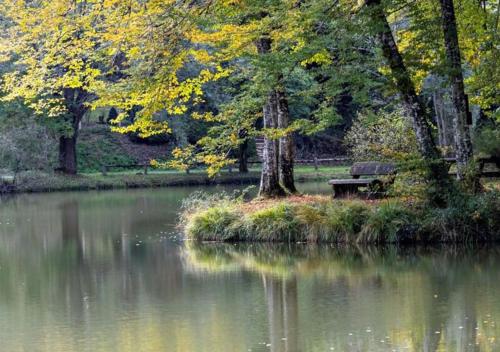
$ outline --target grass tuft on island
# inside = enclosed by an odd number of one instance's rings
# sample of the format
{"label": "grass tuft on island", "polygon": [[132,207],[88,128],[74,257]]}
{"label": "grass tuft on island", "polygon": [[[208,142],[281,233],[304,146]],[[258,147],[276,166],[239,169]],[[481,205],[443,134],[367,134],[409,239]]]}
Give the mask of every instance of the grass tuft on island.
{"label": "grass tuft on island", "polygon": [[395,199],[381,200],[333,200],[328,196],[292,196],[284,199],[243,201],[242,197],[236,198],[225,195],[217,197],[212,196],[200,197],[199,194],[185,203],[181,217],[181,226],[188,239],[199,241],[224,241],[229,242],[244,241],[267,242],[293,242],[368,243],[404,243],[463,242],[468,243],[500,240],[500,191],[490,191],[476,196],[464,195],[451,200],[449,207],[441,209],[428,207],[424,203],[410,200]]}

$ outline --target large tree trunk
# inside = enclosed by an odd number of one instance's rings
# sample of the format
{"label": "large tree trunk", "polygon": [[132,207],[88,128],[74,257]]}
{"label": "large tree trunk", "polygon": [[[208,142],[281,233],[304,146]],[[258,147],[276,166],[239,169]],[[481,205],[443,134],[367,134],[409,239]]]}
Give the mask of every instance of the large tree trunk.
{"label": "large tree trunk", "polygon": [[[473,153],[469,130],[467,123],[470,113],[468,107],[468,101],[465,93],[460,54],[455,14],[453,0],[440,0],[441,6],[442,23],[446,53],[449,79],[451,84],[453,104],[455,109],[454,125],[455,139],[455,149],[457,169],[457,177],[460,181],[464,179],[468,170],[471,171],[470,167],[473,160]],[[474,184],[478,184],[478,177],[473,172],[469,172]]]}
{"label": "large tree trunk", "polygon": [[[264,133],[264,139],[263,156],[261,178],[259,193],[259,196],[264,197],[277,197],[284,196],[286,193],[279,183],[279,148],[278,141],[267,137]],[[273,90],[269,95],[266,103],[263,109],[263,130],[277,128],[278,124],[277,99],[276,92]],[[271,49],[271,39],[267,37],[262,37],[256,43],[258,51],[261,54],[269,53]]]}
{"label": "large tree trunk", "polygon": [[[264,139],[263,158],[259,196],[266,197],[278,197],[283,196],[287,193],[285,191],[281,186],[279,180],[279,142],[275,139],[269,138],[264,134]],[[272,129],[278,127],[277,120],[277,104],[275,92],[272,92],[269,96],[266,104],[263,110],[263,125],[264,129]]]}
{"label": "large tree trunk", "polygon": [[61,136],[59,139],[59,166],[57,170],[63,173],[73,175],[77,173],[77,157],[76,146],[80,125],[80,124],[87,109],[84,104],[84,102],[87,96],[87,93],[79,89],[74,89],[66,88],[64,91],[64,97],[66,106],[71,120],[69,121],[72,128],[72,134],[68,136]]}
{"label": "large tree trunk", "polygon": [[73,175],[77,173],[77,159],[76,150],[77,132],[75,131],[72,136],[61,136],[59,139],[59,166],[58,171],[62,172],[66,174],[71,174]]}
{"label": "large tree trunk", "polygon": [[427,164],[428,176],[429,181],[434,182],[438,189],[433,192],[435,202],[444,203],[444,198],[443,191],[448,189],[450,184],[446,166],[433,140],[427,112],[423,104],[418,97],[413,83],[405,65],[396,43],[384,11],[381,4],[381,0],[366,0],[366,4],[369,8],[377,30],[378,38],[382,47],[383,54],[391,69],[395,82],[397,88],[400,94],[406,111],[412,120],[413,126],[417,139],[420,153]]}
{"label": "large tree trunk", "polygon": [[[292,134],[288,134],[279,140],[280,168],[280,180],[283,187],[290,193],[298,193],[294,183],[294,143]],[[278,127],[281,129],[285,129],[289,127],[290,121],[288,102],[284,89],[278,89],[276,92],[278,119]]]}

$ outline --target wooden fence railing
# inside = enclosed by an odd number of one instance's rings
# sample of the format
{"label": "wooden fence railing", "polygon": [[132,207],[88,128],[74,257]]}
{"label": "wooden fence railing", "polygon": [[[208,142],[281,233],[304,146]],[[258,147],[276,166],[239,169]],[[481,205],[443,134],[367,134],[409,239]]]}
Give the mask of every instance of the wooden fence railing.
{"label": "wooden fence railing", "polygon": [[[347,157],[339,157],[337,158],[325,158],[299,159],[295,160],[295,165],[310,165],[314,166],[315,170],[318,170],[320,166],[331,166],[348,165],[353,161]],[[483,177],[500,177],[500,169],[499,160],[494,158],[479,158],[477,160]],[[124,164],[120,165],[101,165],[101,171],[102,175],[106,175],[112,169],[143,169],[143,174],[147,175],[148,171],[151,166],[150,164]],[[485,170],[485,164],[495,164],[498,170]],[[234,168],[238,168],[239,164],[237,162],[228,166],[227,169],[231,174]],[[457,161],[454,158],[446,158],[444,159],[450,166]],[[253,160],[246,162],[250,165],[261,164],[262,160]],[[190,170],[185,171],[189,174]]]}
{"label": "wooden fence railing", "polygon": [[150,166],[150,164],[125,164],[123,165],[102,165],[101,168],[101,172],[103,176],[106,176],[109,171],[114,168],[115,169],[119,168],[122,169],[143,169],[144,175],[148,175],[148,169]]}
{"label": "wooden fence railing", "polygon": [[[317,171],[321,165],[343,165],[349,163],[350,159],[346,157],[340,157],[338,158],[323,158],[303,159],[299,159],[295,160],[295,164],[300,165],[313,165]],[[147,175],[148,171],[151,166],[150,164],[119,164],[115,165],[101,165],[101,172],[104,177],[113,169],[142,169],[144,174]],[[237,168],[239,165],[238,163],[234,163],[227,168],[229,172],[233,172],[233,168]],[[250,165],[256,164],[260,164],[263,162],[260,160],[254,160],[246,162]],[[185,171],[189,174],[189,170]],[[202,166],[201,164],[198,166]]]}

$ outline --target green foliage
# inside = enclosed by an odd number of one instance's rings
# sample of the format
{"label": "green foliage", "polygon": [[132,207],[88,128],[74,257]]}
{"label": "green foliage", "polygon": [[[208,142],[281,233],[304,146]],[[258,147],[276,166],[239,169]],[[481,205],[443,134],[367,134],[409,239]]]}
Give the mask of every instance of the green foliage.
{"label": "green foliage", "polygon": [[491,157],[500,158],[500,128],[497,126],[493,127],[485,126],[475,133],[473,140],[476,152],[483,155]]}
{"label": "green foliage", "polygon": [[129,165],[138,163],[135,159],[128,155],[126,151],[121,146],[113,137],[112,133],[107,126],[101,126],[97,126],[82,130],[80,136],[80,142],[77,146],[77,153],[78,169],[84,172],[97,172],[101,171],[103,165]]}
{"label": "green foliage", "polygon": [[[192,234],[194,240],[214,240],[225,241],[238,240],[240,237],[240,230],[244,225],[238,221],[242,218],[242,214],[235,210],[234,205],[241,203],[246,195],[253,187],[249,187],[242,191],[235,191],[232,195],[224,192],[213,194],[209,194],[202,192],[195,192],[183,201],[180,221],[183,227]],[[196,216],[189,216],[196,211]]]}
{"label": "green foliage", "polygon": [[[478,105],[491,113],[491,107],[496,105],[498,101],[498,89],[500,78],[498,61],[499,53],[499,47],[494,43],[498,41],[498,2],[492,1],[463,0],[459,1],[455,0],[454,4],[461,55],[466,72],[465,88],[471,99],[471,103]],[[404,7],[405,11],[396,11],[402,6],[402,1],[398,0],[385,1],[387,12],[394,12],[393,19],[399,48],[403,55],[407,66],[419,90],[424,79],[430,74],[436,74],[440,76],[446,76],[448,69],[445,58],[444,49],[443,31],[440,15],[440,6],[438,1],[430,0],[424,0],[405,2]]]}
{"label": "green foliage", "polygon": [[342,203],[327,205],[325,210],[326,220],[326,231],[323,232],[323,237],[319,240],[326,241],[330,241],[334,239],[339,242],[349,242],[360,232],[369,214],[369,208],[364,203],[355,201],[350,201]]}
{"label": "green foliage", "polygon": [[392,111],[381,110],[375,114],[367,112],[359,113],[358,118],[346,135],[345,141],[353,158],[360,161],[372,160],[391,161],[401,161],[416,157],[418,152],[416,138],[411,125],[409,118],[405,116],[404,112],[402,108],[398,108]]}
{"label": "green foliage", "polygon": [[500,192],[496,191],[490,191],[480,195],[455,194],[450,200],[448,207],[441,209],[428,209],[423,219],[423,233],[433,239],[438,238],[443,241],[455,242],[457,241],[470,242],[490,239],[492,235],[500,236]]}
{"label": "green foliage", "polygon": [[[87,2],[63,0],[44,1],[4,0],[0,7],[0,59],[5,101],[21,99],[38,114],[52,117],[50,124],[59,134],[70,135],[79,122],[68,117],[78,110],[80,116],[91,107],[114,107],[121,110],[113,129],[142,136],[163,136],[175,128],[174,120],[179,116],[190,129],[192,133],[179,133],[175,155],[178,160],[172,164],[180,168],[197,163],[210,164],[209,173],[214,174],[230,162],[231,152],[245,139],[264,134],[275,138],[292,133],[313,134],[346,121],[345,126],[349,126],[352,112],[364,107],[379,109],[395,98],[376,44],[369,20],[361,9],[363,1],[349,0],[316,0],[296,3],[280,0],[256,0],[197,2],[146,0]],[[460,43],[466,75],[466,88],[472,102],[490,114],[498,102],[498,3],[463,0],[456,7]],[[446,74],[438,1],[430,0],[409,1],[387,0],[382,3],[390,21],[406,65],[418,90],[425,78],[432,74],[442,77]],[[361,114],[350,131],[347,140],[354,158],[366,160],[409,160],[416,154],[415,139],[401,109],[380,111],[376,118],[367,113]],[[259,130],[259,122],[266,97],[277,87],[287,92],[293,124],[285,130]],[[127,163],[128,158],[104,141],[95,147],[79,146],[80,165],[86,170],[95,170],[98,163]],[[498,132],[477,138],[478,149],[498,155]],[[271,41],[269,52],[259,54],[255,42],[264,37]],[[339,109],[346,95],[355,101],[349,111]],[[138,114],[132,120],[129,113],[136,110]]]}
{"label": "green foliage", "polygon": [[[186,159],[186,153],[178,152],[178,167],[185,167],[186,162],[193,161],[214,165],[208,170],[215,173],[225,164],[220,156],[227,157],[229,151],[243,142],[239,131],[246,130],[245,138],[264,134],[275,139],[294,132],[313,134],[340,123],[345,116],[345,111],[340,112],[338,108],[344,96],[348,95],[360,103],[368,102],[368,92],[381,76],[373,73],[376,69],[371,43],[361,35],[357,35],[357,29],[362,27],[355,17],[350,16],[350,2],[335,4],[325,0],[314,1],[305,6],[292,6],[286,1],[263,1],[245,0],[238,3],[221,1],[206,9],[203,3],[193,7],[193,12],[200,11],[201,15],[194,21],[195,25],[189,34],[189,39],[193,44],[192,57],[206,65],[223,67],[228,75],[228,101],[220,105],[218,110],[208,114],[192,114],[194,118],[213,123],[205,138],[196,141],[196,146],[185,148],[190,157]],[[293,123],[284,130],[260,130],[258,122],[266,99],[278,87],[286,91]],[[265,37],[272,43],[269,51],[262,53],[257,50],[255,43]]]}

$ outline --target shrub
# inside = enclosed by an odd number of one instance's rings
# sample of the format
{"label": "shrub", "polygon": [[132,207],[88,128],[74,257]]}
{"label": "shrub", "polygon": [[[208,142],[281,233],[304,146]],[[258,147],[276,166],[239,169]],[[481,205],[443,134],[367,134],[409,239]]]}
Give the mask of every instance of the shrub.
{"label": "shrub", "polygon": [[423,231],[427,236],[427,240],[435,240],[455,242],[473,242],[491,240],[500,240],[500,192],[496,191],[491,191],[483,194],[475,195],[458,194],[451,198],[448,207],[443,209],[433,208],[427,210],[424,217]]}
{"label": "shrub", "polygon": [[473,139],[476,152],[478,152],[487,156],[498,158],[500,158],[500,128],[496,127],[484,127],[475,133]]}
{"label": "shrub", "polygon": [[137,162],[119,142],[110,130],[108,126],[102,125],[91,125],[81,129],[77,147],[77,152],[78,168],[80,172],[91,172],[100,171],[103,165],[127,165],[136,164]]}
{"label": "shrub", "polygon": [[409,120],[401,107],[393,111],[381,111],[376,115],[366,112],[358,114],[358,118],[347,133],[345,140],[353,159],[363,161],[367,160],[396,161],[405,160],[418,153],[416,138]]}

